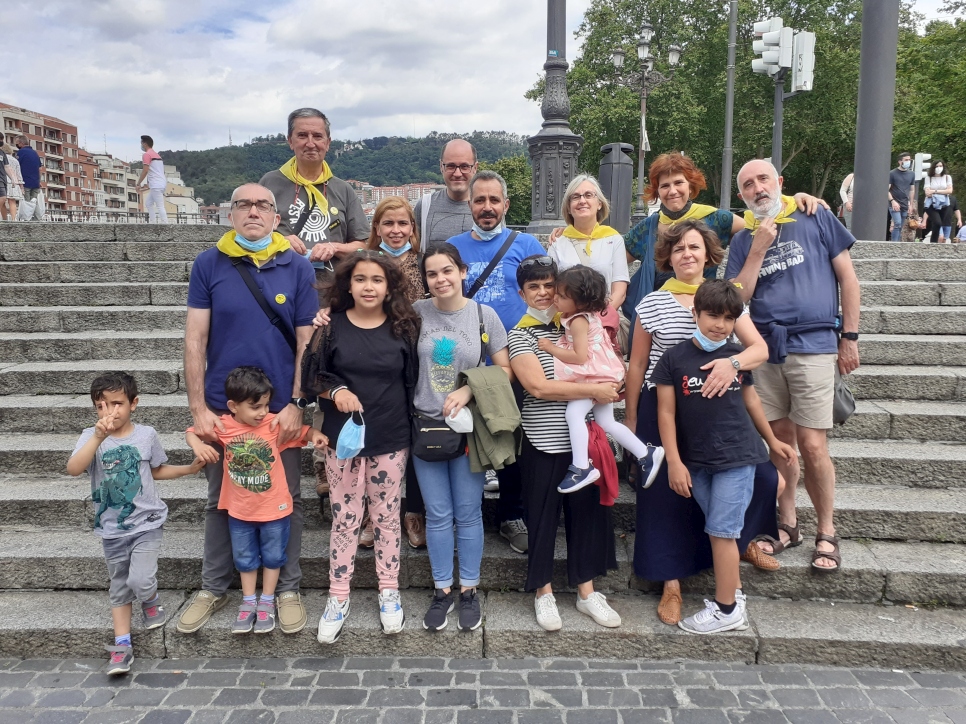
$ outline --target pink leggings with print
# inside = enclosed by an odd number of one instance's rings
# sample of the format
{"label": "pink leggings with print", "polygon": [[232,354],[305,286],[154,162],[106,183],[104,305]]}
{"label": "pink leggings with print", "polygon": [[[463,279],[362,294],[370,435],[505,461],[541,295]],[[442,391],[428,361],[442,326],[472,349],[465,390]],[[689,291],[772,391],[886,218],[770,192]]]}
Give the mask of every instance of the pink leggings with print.
{"label": "pink leggings with print", "polygon": [[344,600],[349,595],[360,531],[364,515],[364,501],[368,498],[368,508],[373,527],[375,546],[375,568],[380,589],[398,589],[398,580],[400,557],[400,487],[406,468],[408,449],[372,457],[356,457],[349,460],[339,460],[332,448],[325,448],[326,472],[330,487],[330,501],[333,519],[330,538],[330,594]]}

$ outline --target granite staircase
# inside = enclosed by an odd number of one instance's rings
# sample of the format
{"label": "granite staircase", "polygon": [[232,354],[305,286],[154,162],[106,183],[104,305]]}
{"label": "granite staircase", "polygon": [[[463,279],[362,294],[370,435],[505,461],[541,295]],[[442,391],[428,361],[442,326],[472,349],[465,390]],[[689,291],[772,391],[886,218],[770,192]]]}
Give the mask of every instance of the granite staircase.
{"label": "granite staircase", "polygon": [[[531,595],[521,592],[527,562],[493,533],[494,499],[483,501],[488,526],[482,572],[485,625],[471,634],[427,634],[420,625],[432,588],[428,555],[404,546],[400,580],[409,621],[403,634],[387,638],[379,630],[372,552],[361,552],[357,565],[353,611],[340,642],[324,649],[314,638],[328,579],[327,530],[315,493],[308,452],[304,459],[303,486],[307,524],[302,551],[303,585],[310,625],[295,636],[240,637],[229,634],[230,605],[196,635],[184,636],[173,630],[177,612],[200,582],[205,483],[201,476],[160,483],[170,510],[158,573],[171,624],[152,632],[134,631],[140,655],[154,657],[340,656],[361,654],[512,657],[601,656],[966,669],[966,358],[966,246],[858,242],[853,252],[862,285],[861,368],[848,379],[859,401],[857,413],[830,441],[838,475],[837,516],[844,566],[837,574],[816,573],[808,566],[815,520],[806,495],[799,499],[806,544],[781,555],[782,569],[773,574],[742,567],[752,626],[748,631],[715,637],[690,636],[657,621],[655,588],[632,576],[634,495],[625,485],[616,504],[619,569],[597,583],[624,620],[623,627],[605,631],[574,610],[574,593],[567,592],[562,529],[558,547],[556,586],[564,630],[549,635],[535,625]],[[106,571],[98,539],[92,534],[89,481],[66,476],[63,468],[81,429],[92,422],[89,382],[101,371],[123,368],[136,376],[142,393],[136,420],[158,428],[172,462],[189,461],[183,431],[189,422],[181,359],[188,275],[193,258],[221,235],[221,227],[4,223],[0,231],[0,656],[98,657],[110,634]],[[706,573],[685,582],[686,608],[698,606],[712,579]]]}

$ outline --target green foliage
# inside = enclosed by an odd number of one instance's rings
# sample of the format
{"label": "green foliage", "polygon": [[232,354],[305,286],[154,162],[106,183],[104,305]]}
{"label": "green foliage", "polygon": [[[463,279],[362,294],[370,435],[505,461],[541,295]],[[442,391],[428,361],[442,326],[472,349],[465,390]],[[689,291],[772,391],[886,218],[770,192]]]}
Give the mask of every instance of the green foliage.
{"label": "green foliage", "polygon": [[480,162],[480,169],[492,170],[500,174],[507,183],[510,204],[506,217],[506,225],[527,225],[531,219],[532,177],[532,171],[526,155],[521,154],[514,156],[503,158],[492,163]]}
{"label": "green foliage", "polygon": [[[333,141],[327,158],[334,174],[343,179],[354,179],[381,186],[421,182],[443,183],[439,168],[439,158],[443,145],[454,138],[465,138],[474,145],[482,162],[494,162],[524,153],[525,147],[521,136],[501,131],[475,132],[471,134],[441,134],[434,132],[423,138],[378,137],[357,142]],[[165,163],[176,165],[184,182],[209,204],[228,200],[233,189],[246,182],[256,181],[267,172],[278,168],[293,156],[282,134],[275,136],[256,138],[251,143],[199,151],[161,151]],[[529,220],[529,200],[526,207]]]}
{"label": "green foliage", "polygon": [[[651,149],[644,163],[665,151],[680,150],[692,156],[705,173],[710,187],[701,200],[718,204],[724,129],[729,3],[670,0],[593,0],[576,35],[584,38],[583,48],[568,74],[572,128],[586,139],[579,166],[588,173],[598,172],[601,145],[619,141],[633,144],[635,161],[640,134],[640,86],[628,87],[619,83],[609,55],[617,47],[625,49],[625,71],[639,71],[635,40],[645,16],[656,30],[652,45],[656,70],[668,75],[667,47],[674,42],[683,47],[682,63],[670,80],[653,90],[647,98],[647,127]],[[782,170],[787,190],[812,192],[834,202],[841,179],[853,169],[857,102],[862,0],[740,0],[736,55],[734,131],[734,173],[747,159],[771,156],[772,116],[774,85],[770,78],[752,73],[752,22],[779,15],[787,26],[816,32],[815,89],[785,102]],[[966,72],[966,58],[962,52],[966,31],[949,25],[942,49],[931,48],[930,35],[938,31],[930,25],[924,38],[915,35],[916,16],[907,1],[903,4],[899,75],[911,46],[943,60],[932,65],[934,85],[925,85],[939,129],[966,125],[966,121],[953,120],[956,106],[962,107],[964,79],[959,70],[940,78],[952,64]],[[922,98],[915,101],[920,113],[908,113],[910,132],[923,136]],[[542,80],[526,94],[532,100],[542,99]],[[964,137],[945,135],[946,148]],[[966,154],[966,143],[954,144]],[[741,203],[734,195],[731,206]]]}

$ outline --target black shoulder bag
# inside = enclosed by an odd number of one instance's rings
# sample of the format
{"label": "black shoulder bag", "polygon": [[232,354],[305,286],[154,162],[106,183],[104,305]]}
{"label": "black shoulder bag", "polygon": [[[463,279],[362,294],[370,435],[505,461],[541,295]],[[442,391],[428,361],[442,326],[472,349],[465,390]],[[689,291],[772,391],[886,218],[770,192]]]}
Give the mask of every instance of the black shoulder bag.
{"label": "black shoulder bag", "polygon": [[242,278],[254,298],[273,326],[277,328],[292,350],[297,356],[297,341],[295,335],[268,302],[254,280],[244,262],[244,257],[237,257],[232,259],[232,263]]}
{"label": "black shoulder bag", "polygon": [[[445,421],[429,417],[413,411],[412,426],[411,455],[428,462],[439,462],[453,460],[463,455],[466,446],[465,434],[453,431]],[[481,355],[477,366],[482,366],[486,358],[485,329],[482,313],[482,306],[477,303],[477,308],[480,330]]]}
{"label": "black shoulder bag", "polygon": [[473,299],[483,286],[494,269],[500,263],[515,239],[518,235],[517,231],[513,229],[497,253],[491,260],[484,270],[471,286],[465,296],[469,299]]}

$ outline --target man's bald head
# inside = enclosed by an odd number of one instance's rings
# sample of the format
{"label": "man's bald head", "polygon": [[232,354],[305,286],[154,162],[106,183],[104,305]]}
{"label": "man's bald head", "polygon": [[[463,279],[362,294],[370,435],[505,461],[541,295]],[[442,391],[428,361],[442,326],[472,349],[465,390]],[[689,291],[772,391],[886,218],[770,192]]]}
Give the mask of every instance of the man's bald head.
{"label": "man's bald head", "polygon": [[760,159],[755,159],[744,164],[739,171],[737,176],[738,192],[739,196],[756,217],[761,218],[776,215],[780,207],[781,187],[783,179],[779,175],[776,169],[770,162]]}
{"label": "man's bald head", "polygon": [[249,198],[243,194],[251,190],[256,190],[256,193],[266,195],[274,206],[276,203],[274,193],[266,187],[256,183],[248,183],[238,187],[232,192],[231,201],[234,202],[238,198]]}
{"label": "man's bald head", "polygon": [[470,143],[463,139],[453,139],[444,145],[441,155],[440,168],[449,198],[455,201],[464,201],[468,199],[469,193],[469,182],[477,170],[477,156],[475,148]]}

